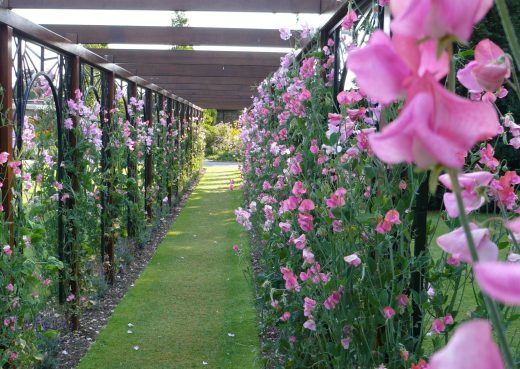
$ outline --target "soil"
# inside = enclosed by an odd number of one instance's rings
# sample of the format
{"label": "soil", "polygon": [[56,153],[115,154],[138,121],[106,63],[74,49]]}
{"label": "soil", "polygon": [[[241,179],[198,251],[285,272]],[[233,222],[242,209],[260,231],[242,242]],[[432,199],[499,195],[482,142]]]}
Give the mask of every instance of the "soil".
{"label": "soil", "polygon": [[[119,301],[134,284],[151,259],[160,243],[171,227],[201,178],[202,173],[190,184],[170,215],[161,219],[160,223],[152,233],[152,237],[145,246],[137,251],[131,264],[120,270],[116,277],[116,280],[103,297],[94,307],[83,312],[80,319],[80,329],[76,331],[71,331],[67,329],[63,329],[59,337],[59,346],[57,360],[59,369],[71,369],[76,367],[89,348],[95,341],[99,333],[106,325]],[[55,312],[49,312],[55,316]],[[63,321],[62,326],[66,325]]]}

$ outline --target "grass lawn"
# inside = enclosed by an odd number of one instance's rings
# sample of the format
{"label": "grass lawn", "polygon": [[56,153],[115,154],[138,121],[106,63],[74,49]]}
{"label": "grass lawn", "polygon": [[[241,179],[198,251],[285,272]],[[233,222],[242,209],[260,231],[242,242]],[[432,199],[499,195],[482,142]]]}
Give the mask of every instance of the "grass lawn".
{"label": "grass lawn", "polygon": [[236,166],[214,166],[209,168],[167,236],[162,242],[150,263],[117,307],[108,324],[79,365],[80,369],[143,368],[164,369],[211,368],[220,369],[260,369],[259,344],[252,287],[243,274],[244,267],[232,250],[232,244],[239,243],[241,228],[235,221],[233,210],[241,204],[242,196],[240,190],[229,191],[229,179],[234,178],[238,188],[239,173]]}

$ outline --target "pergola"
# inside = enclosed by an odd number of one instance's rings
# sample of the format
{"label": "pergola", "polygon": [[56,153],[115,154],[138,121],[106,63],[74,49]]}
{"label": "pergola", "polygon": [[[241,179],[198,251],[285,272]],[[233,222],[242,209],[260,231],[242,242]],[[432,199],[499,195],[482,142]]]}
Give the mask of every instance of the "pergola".
{"label": "pergola", "polygon": [[[202,108],[213,108],[221,110],[238,110],[250,105],[254,87],[270,73],[276,70],[283,52],[248,52],[181,50],[138,50],[129,49],[90,49],[108,62],[113,63],[129,72]],[[44,27],[64,37],[74,43],[89,44],[104,43],[155,45],[159,44],[186,45],[266,47],[288,47],[288,42],[280,39],[278,30],[254,29],[183,27],[105,26],[83,25],[44,25]],[[254,1],[232,0],[200,0],[194,1],[172,0],[150,0],[146,1],[124,0],[4,0],[0,0],[1,7],[11,9],[71,9],[189,11],[306,13],[321,14],[325,20],[342,6],[345,1],[327,0],[272,0]]]}

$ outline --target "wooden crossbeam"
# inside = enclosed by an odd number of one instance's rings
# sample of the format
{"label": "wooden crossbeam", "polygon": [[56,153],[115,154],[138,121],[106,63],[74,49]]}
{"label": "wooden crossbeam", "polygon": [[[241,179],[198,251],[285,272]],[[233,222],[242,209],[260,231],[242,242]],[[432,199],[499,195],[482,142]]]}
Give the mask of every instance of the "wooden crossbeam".
{"label": "wooden crossbeam", "polygon": [[157,76],[178,76],[213,77],[254,77],[263,78],[275,70],[269,66],[240,66],[232,65],[232,66],[208,64],[204,65],[180,65],[158,64],[129,64],[124,63],[119,65],[132,73],[139,75],[146,75],[152,73]]}
{"label": "wooden crossbeam", "polygon": [[333,1],[329,0],[269,0],[255,1],[233,0],[195,0],[191,1],[181,0],[147,0],[145,1],[133,0],[24,0],[7,0],[9,8],[52,9],[92,9],[115,10],[154,10],[173,11],[177,10],[188,11],[215,11],[238,12],[275,12],[298,13],[322,13],[323,3],[329,3]]}
{"label": "wooden crossbeam", "polygon": [[281,39],[278,30],[264,29],[249,29],[190,27],[167,27],[133,26],[65,25],[42,25],[50,30],[70,39],[74,42],[85,44],[94,43],[144,44],[181,45],[206,45],[229,46],[276,47],[291,47],[290,43]]}
{"label": "wooden crossbeam", "polygon": [[141,64],[145,63],[160,64],[183,64],[192,65],[209,64],[271,66],[276,70],[284,53],[268,52],[241,52],[219,51],[185,50],[149,50],[127,49],[89,49],[99,55],[105,57],[113,63],[136,63]]}

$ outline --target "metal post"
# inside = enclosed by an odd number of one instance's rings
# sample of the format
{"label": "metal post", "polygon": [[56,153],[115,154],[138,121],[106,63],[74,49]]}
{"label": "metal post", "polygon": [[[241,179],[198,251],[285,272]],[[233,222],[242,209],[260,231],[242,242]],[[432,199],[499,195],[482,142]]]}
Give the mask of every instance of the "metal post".
{"label": "metal post", "polygon": [[[0,24],[0,85],[3,89],[3,94],[0,107],[2,116],[2,120],[0,128],[0,152],[7,152],[11,161],[13,158],[13,112],[11,106],[13,97],[12,84],[12,75],[13,71],[12,60],[12,36],[13,32],[12,28],[4,24]],[[14,230],[12,200],[13,172],[7,163],[0,166],[0,178],[3,182],[3,186],[1,190],[4,219],[7,225],[8,239],[9,244],[14,247]]]}
{"label": "metal post", "polygon": [[[153,160],[151,151],[150,147],[145,154],[145,210],[147,214],[148,221],[151,221],[153,216],[152,211],[153,209],[150,197],[150,192],[153,180]],[[153,127],[153,94],[151,90],[147,89],[145,95],[145,121],[148,121],[148,127],[149,129]]]}

